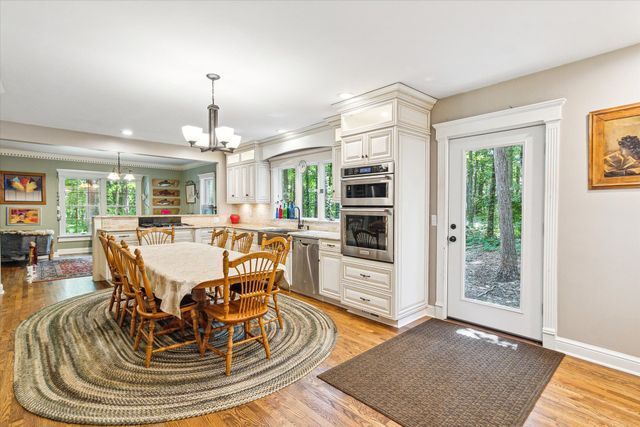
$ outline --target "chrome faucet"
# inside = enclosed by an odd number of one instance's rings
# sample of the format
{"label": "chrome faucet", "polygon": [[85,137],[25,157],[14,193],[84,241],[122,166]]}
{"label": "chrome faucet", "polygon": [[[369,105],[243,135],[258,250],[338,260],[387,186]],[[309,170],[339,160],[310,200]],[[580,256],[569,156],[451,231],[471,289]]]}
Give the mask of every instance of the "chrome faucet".
{"label": "chrome faucet", "polygon": [[300,230],[304,228],[304,222],[302,219],[301,214],[301,210],[298,206],[294,206],[294,213],[297,209],[297,217],[298,221],[297,228]]}

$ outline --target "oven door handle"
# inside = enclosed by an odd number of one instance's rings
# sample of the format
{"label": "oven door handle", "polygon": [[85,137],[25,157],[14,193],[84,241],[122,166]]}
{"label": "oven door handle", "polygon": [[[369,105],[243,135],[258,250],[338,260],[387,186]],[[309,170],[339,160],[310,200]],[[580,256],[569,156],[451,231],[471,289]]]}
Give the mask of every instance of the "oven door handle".
{"label": "oven door handle", "polygon": [[357,182],[358,184],[365,183],[363,184],[370,183],[389,183],[392,179],[393,175],[382,175],[378,176],[366,176],[346,177],[342,177],[342,182],[345,183]]}
{"label": "oven door handle", "polygon": [[386,213],[389,215],[393,215],[393,209],[387,208],[372,208],[364,207],[362,208],[343,208],[342,207],[341,212],[348,213],[355,213],[364,215],[371,212],[376,213]]}

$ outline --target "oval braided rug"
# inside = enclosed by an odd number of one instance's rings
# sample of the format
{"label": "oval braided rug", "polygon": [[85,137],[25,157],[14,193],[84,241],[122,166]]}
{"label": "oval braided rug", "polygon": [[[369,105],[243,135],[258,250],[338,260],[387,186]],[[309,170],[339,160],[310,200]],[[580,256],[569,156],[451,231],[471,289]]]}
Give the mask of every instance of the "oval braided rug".
{"label": "oval braided rug", "polygon": [[[15,344],[14,388],[16,399],[27,410],[38,415],[63,422],[110,425],[153,423],[198,416],[243,404],[272,393],[304,377],[329,355],[335,343],[337,333],[335,325],[328,316],[313,306],[282,294],[278,297],[285,324],[283,330],[279,330],[276,323],[270,323],[267,330],[272,358],[266,359],[263,346],[256,342],[234,347],[231,377],[225,376],[225,360],[209,351],[201,359],[195,345],[154,354],[150,368],[144,368],[144,344],[134,353],[128,334],[118,327],[107,307],[112,290],[104,290],[70,299],[42,309],[20,324],[16,331]],[[224,347],[227,340],[225,332],[217,332],[214,345]],[[168,336],[162,338],[165,343],[173,339]],[[242,334],[239,326],[235,334]]]}

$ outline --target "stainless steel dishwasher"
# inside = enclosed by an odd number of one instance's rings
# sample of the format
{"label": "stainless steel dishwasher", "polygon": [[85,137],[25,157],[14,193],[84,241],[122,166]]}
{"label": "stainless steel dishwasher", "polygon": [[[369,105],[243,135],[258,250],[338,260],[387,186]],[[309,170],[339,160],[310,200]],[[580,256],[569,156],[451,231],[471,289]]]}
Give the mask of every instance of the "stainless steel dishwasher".
{"label": "stainless steel dishwasher", "polygon": [[314,297],[319,294],[319,245],[317,239],[313,239],[300,237],[294,237],[293,242],[293,265],[292,282],[291,290],[295,292]]}

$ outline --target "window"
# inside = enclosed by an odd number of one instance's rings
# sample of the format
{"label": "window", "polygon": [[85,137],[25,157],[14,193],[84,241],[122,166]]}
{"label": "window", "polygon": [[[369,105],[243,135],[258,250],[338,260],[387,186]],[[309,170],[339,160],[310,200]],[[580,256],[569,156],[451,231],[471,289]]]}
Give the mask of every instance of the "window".
{"label": "window", "polygon": [[318,218],[318,165],[308,165],[302,175],[302,216],[306,218]]}
{"label": "window", "polygon": [[287,168],[281,170],[281,190],[280,192],[282,201],[284,206],[288,206],[290,202],[296,203],[296,168]]}
{"label": "window", "polygon": [[324,166],[325,177],[324,184],[325,191],[324,210],[324,215],[326,219],[338,219],[340,216],[340,203],[333,201],[335,190],[333,179],[333,163],[325,163]]}
{"label": "window", "polygon": [[106,215],[136,215],[136,195],[137,187],[135,182],[129,181],[112,181],[108,180],[106,183],[106,200],[107,206]]}
{"label": "window", "polygon": [[107,179],[108,173],[100,172],[69,170],[59,169],[58,173],[59,185],[59,209],[60,237],[79,237],[91,235],[92,229],[92,217],[99,215],[136,215],[141,204],[141,182],[139,177],[134,181],[112,181]]}
{"label": "window", "polygon": [[198,175],[200,184],[199,186],[200,206],[200,214],[213,214],[217,213],[216,198],[216,192],[215,171],[210,173],[207,173]]}
{"label": "window", "polygon": [[91,226],[91,218],[99,213],[100,195],[100,187],[99,180],[95,180],[82,178],[68,178],[64,180],[64,216],[66,220],[64,223],[64,235],[85,234],[89,233]]}
{"label": "window", "polygon": [[[334,220],[339,218],[340,210],[340,204],[332,200],[335,190],[333,184],[333,165],[330,159],[331,153],[324,151],[309,154],[304,156],[299,156],[272,161],[272,176],[274,176],[274,189],[272,193],[276,204],[280,202],[284,208],[291,202],[295,205],[301,207],[302,217],[307,219]],[[303,159],[307,165],[305,169],[297,167]]]}

